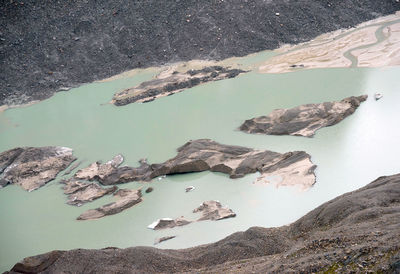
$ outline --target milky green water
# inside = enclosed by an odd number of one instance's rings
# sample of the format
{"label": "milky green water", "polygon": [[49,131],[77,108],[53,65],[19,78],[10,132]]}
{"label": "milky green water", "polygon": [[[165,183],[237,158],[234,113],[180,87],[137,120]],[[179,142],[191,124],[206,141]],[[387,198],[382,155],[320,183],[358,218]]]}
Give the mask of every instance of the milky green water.
{"label": "milky green water", "polygon": [[[135,85],[152,77],[152,72],[142,72],[132,77],[101,83],[94,83],[60,93],[45,101],[28,107],[12,109],[0,114],[0,152],[18,146],[43,146],[54,145],[72,147],[83,168],[95,160],[107,160],[119,153],[124,154],[126,165],[136,165],[140,158],[147,157],[150,163],[161,162],[174,156],[176,149],[190,139],[210,138],[222,143],[283,152],[298,150],[307,150],[316,166],[317,183],[310,190],[302,191],[295,187],[276,187],[272,185],[252,185],[257,173],[233,180],[222,174],[207,172],[170,176],[162,180],[156,179],[149,183],[129,183],[119,187],[133,188],[152,186],[155,191],[144,195],[143,202],[119,214],[97,220],[85,221],[74,220],[84,211],[111,202],[113,198],[108,196],[80,207],[69,206],[59,184],[59,178],[36,191],[29,193],[16,186],[8,186],[0,191],[0,272],[9,269],[22,258],[56,249],[119,247],[153,244],[155,238],[170,235],[178,235],[175,239],[159,244],[159,248],[182,248],[216,241],[234,232],[257,226],[271,227],[288,224],[324,202],[341,194],[363,186],[380,176],[399,173],[400,135],[399,119],[400,115],[400,67],[375,69],[357,69],[353,68],[304,70],[285,74],[259,74],[251,72],[232,79],[209,83],[145,104],[132,104],[121,107],[106,104],[115,92]],[[368,93],[371,97],[352,115],[337,125],[319,130],[314,138],[254,135],[239,132],[235,129],[246,119],[268,113],[276,108],[290,108],[301,104],[340,100],[348,96]],[[190,212],[202,202],[213,198],[237,212],[237,217],[215,222],[205,221],[169,230],[153,231],[145,227],[158,218],[183,216],[195,218]],[[380,92],[385,96],[379,101],[373,100],[374,92]],[[184,188],[190,185],[197,187],[193,192],[185,193]],[[257,58],[253,56],[251,62],[255,62]]]}

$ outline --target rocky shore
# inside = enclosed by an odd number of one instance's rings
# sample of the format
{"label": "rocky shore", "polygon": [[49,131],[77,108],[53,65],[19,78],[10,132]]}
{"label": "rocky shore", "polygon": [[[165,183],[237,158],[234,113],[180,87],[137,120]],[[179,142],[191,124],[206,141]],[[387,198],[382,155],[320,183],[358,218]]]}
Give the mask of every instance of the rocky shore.
{"label": "rocky shore", "polygon": [[353,113],[369,96],[365,95],[356,97],[352,96],[344,99],[338,102],[326,102],[319,104],[308,104],[289,109],[276,109],[266,116],[261,116],[247,120],[241,125],[239,129],[247,133],[274,135],[287,135],[313,137],[316,131],[324,127],[335,125]]}
{"label": "rocky shore", "polygon": [[245,71],[238,69],[231,69],[220,66],[211,66],[196,70],[192,69],[183,73],[176,71],[171,72],[170,75],[163,75],[163,78],[158,77],[152,80],[142,83],[138,86],[124,90],[115,94],[111,103],[120,106],[136,102],[140,102],[145,103],[150,102],[160,97],[169,96],[195,86],[212,81],[216,81],[236,77],[241,73],[245,73]]}
{"label": "rocky shore", "polygon": [[0,7],[0,62],[2,69],[0,77],[0,105],[18,105],[50,97],[54,92],[97,80],[103,79],[127,70],[195,59],[211,59],[218,60],[276,48],[285,43],[295,44],[309,40],[323,33],[343,28],[347,28],[378,17],[394,13],[399,10],[399,2],[392,0],[365,0],[361,2],[354,0],[336,2],[327,0],[319,1],[302,0],[296,1],[260,1],[256,0],[238,1],[156,1],[103,1],[42,2],[31,0],[4,1]]}
{"label": "rocky shore", "polygon": [[79,249],[67,251],[54,251],[25,259],[14,266],[8,273],[73,273],[88,272],[99,273],[110,272],[114,273],[197,272],[221,273],[232,272],[238,273],[293,272],[314,273],[318,272],[337,273],[371,272],[398,273],[400,269],[400,202],[400,174],[379,178],[361,189],[345,194],[325,203],[290,225],[276,228],[268,228],[254,227],[244,232],[237,232],[219,242],[181,250],[164,250],[147,247],[137,247],[122,249],[112,247],[98,250]]}

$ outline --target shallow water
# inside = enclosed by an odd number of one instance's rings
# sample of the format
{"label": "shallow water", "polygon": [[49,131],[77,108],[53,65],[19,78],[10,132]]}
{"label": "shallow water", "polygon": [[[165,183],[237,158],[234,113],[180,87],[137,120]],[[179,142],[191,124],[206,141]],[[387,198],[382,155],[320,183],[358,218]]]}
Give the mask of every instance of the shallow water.
{"label": "shallow water", "polygon": [[[190,139],[210,138],[219,142],[281,152],[304,150],[310,154],[316,166],[317,183],[305,192],[293,187],[276,188],[272,185],[253,185],[256,174],[233,180],[222,174],[207,172],[170,176],[162,180],[156,179],[149,183],[131,183],[118,186],[123,188],[154,187],[154,192],[144,195],[143,202],[119,214],[92,221],[78,221],[74,219],[84,211],[112,201],[112,197],[108,196],[80,207],[65,205],[66,197],[60,188],[59,178],[36,191],[29,193],[16,186],[8,186],[0,191],[0,216],[2,231],[0,238],[0,271],[7,270],[21,258],[56,249],[99,248],[110,246],[125,247],[139,245],[153,245],[154,238],[170,235],[178,236],[157,246],[161,248],[181,248],[216,241],[234,232],[257,226],[271,227],[288,224],[329,199],[367,184],[378,177],[399,172],[398,162],[400,133],[399,123],[400,81],[400,67],[375,69],[361,69],[353,68],[302,70],[285,74],[260,74],[251,72],[232,79],[209,83],[145,104],[131,104],[120,108],[107,103],[115,92],[149,79],[155,74],[150,70],[113,81],[89,84],[66,92],[62,92],[45,101],[28,107],[12,109],[0,114],[0,152],[18,146],[36,146],[59,145],[73,148],[83,167],[96,160],[107,160],[119,153],[124,154],[126,165],[136,165],[139,159],[146,157],[150,163],[161,162],[175,155],[175,150]],[[337,125],[319,130],[314,138],[254,135],[246,134],[235,129],[246,119],[266,114],[276,108],[288,108],[303,104],[337,100],[359,94],[370,94],[369,99],[352,115]],[[217,199],[237,212],[237,217],[216,222],[206,221],[168,230],[154,231],[145,228],[157,218],[185,216],[190,219],[197,217],[190,211],[204,201]],[[261,56],[253,55],[237,61],[243,64],[252,64],[273,54],[263,52]],[[377,91],[385,96],[377,102],[372,98]],[[193,192],[185,193],[184,188],[190,185],[197,187]]]}

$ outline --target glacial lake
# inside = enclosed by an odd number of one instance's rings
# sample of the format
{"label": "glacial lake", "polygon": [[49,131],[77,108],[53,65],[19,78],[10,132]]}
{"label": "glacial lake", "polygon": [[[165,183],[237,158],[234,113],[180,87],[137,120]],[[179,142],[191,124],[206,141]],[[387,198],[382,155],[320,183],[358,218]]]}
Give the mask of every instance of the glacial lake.
{"label": "glacial lake", "polygon": [[[147,69],[129,77],[124,77],[110,81],[92,83],[57,94],[49,99],[27,107],[10,109],[0,114],[0,152],[19,146],[64,146],[72,148],[84,167],[97,160],[107,161],[120,152],[125,158],[124,165],[138,165],[137,160],[147,158],[150,163],[162,162],[175,156],[177,148],[192,139],[209,138],[221,143],[282,152],[304,150],[312,156],[312,160],[316,166],[317,183],[306,192],[296,187],[280,187],[252,184],[258,174],[252,174],[239,179],[231,179],[224,174],[207,172],[169,176],[161,180],[157,178],[147,183],[139,182],[117,185],[121,188],[153,187],[154,191],[143,195],[143,202],[118,214],[97,220],[77,221],[76,217],[84,211],[114,201],[110,195],[80,207],[68,206],[60,184],[61,176],[38,190],[28,193],[18,186],[8,186],[0,190],[0,217],[1,223],[0,246],[0,271],[8,270],[22,258],[57,249],[62,250],[78,248],[128,247],[141,245],[152,246],[156,238],[171,235],[178,237],[155,246],[159,248],[183,248],[216,241],[235,232],[245,230],[252,226],[274,227],[289,224],[321,204],[337,196],[364,186],[380,176],[399,173],[400,135],[400,67],[385,68],[335,68],[304,70],[279,74],[264,74],[249,72],[236,78],[208,83],[146,104],[132,104],[120,107],[108,104],[115,92],[136,85],[153,77],[156,70]],[[251,135],[236,130],[245,119],[267,114],[275,108],[288,108],[303,104],[338,100],[367,93],[369,97],[356,112],[337,125],[318,130],[314,138],[279,136]],[[218,221],[204,221],[177,228],[158,231],[151,230],[146,227],[158,218],[183,216],[190,218],[197,216],[190,212],[205,200],[218,200],[237,214],[235,218]],[[238,59],[242,63],[250,63],[274,54],[262,53]],[[378,91],[385,96],[376,102],[373,95]],[[185,187],[196,186],[194,191],[185,194]]]}

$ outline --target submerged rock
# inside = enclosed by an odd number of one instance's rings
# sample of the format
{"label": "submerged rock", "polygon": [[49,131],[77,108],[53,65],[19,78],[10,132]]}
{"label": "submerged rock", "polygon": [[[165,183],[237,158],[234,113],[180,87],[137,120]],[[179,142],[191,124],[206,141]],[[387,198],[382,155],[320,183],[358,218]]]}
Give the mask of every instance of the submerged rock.
{"label": "submerged rock", "polygon": [[189,192],[194,190],[196,188],[193,186],[189,186],[185,188],[185,192]]}
{"label": "submerged rock", "polygon": [[352,96],[344,99],[338,102],[326,102],[318,104],[308,104],[289,109],[277,109],[273,111],[267,116],[261,116],[247,120],[241,125],[239,129],[247,133],[274,135],[288,135],[312,137],[319,128],[335,125],[353,113],[354,113],[361,103],[367,99],[368,95],[363,95],[356,97]]}
{"label": "submerged rock", "polygon": [[103,188],[96,183],[92,183],[82,182],[78,180],[70,179],[72,180],[65,180],[60,183],[66,184],[63,188],[64,194],[68,195],[68,199],[67,204],[73,205],[80,206],[85,203],[90,202],[94,200],[102,197],[105,195],[115,192],[118,188],[115,186],[107,188]]}
{"label": "submerged rock", "polygon": [[72,154],[72,149],[65,147],[53,147],[27,147],[11,149],[0,154],[0,187],[4,187],[8,184],[14,184],[19,185],[24,189],[28,191],[34,190],[44,185],[55,178],[58,174],[60,172],[68,167],[76,159]]}
{"label": "submerged rock", "polygon": [[83,220],[96,219],[104,217],[104,216],[116,214],[126,209],[131,207],[136,204],[141,202],[142,198],[141,189],[134,190],[128,189],[119,189],[114,195],[118,199],[116,202],[110,203],[98,208],[89,210],[81,214],[76,220]]}
{"label": "submerged rock", "polygon": [[105,185],[109,185],[134,181],[148,181],[156,177],[164,175],[206,171],[221,172],[227,174],[232,178],[239,178],[251,173],[260,172],[263,179],[258,179],[259,181],[268,182],[268,176],[272,175],[280,177],[279,184],[293,184],[308,187],[315,183],[315,179],[314,170],[316,166],[310,161],[310,155],[303,151],[288,152],[283,154],[266,150],[255,150],[250,148],[220,144],[214,141],[207,139],[199,139],[187,143],[178,149],[177,156],[163,163],[149,165],[146,161],[141,161],[139,167],[126,167],[113,168],[111,173],[101,177],[92,177]]}
{"label": "submerged rock", "polygon": [[184,72],[178,72],[174,71],[167,76],[162,78],[158,78],[142,83],[138,86],[124,90],[115,94],[111,102],[116,105],[119,106],[125,105],[136,102],[142,102],[144,103],[153,101],[157,98],[171,95],[182,91],[185,89],[189,88],[211,81],[215,81],[229,78],[233,78],[242,73],[247,72],[239,69],[231,69],[220,66],[212,66],[197,70],[191,70]]}
{"label": "submerged rock", "polygon": [[153,187],[148,187],[145,191],[145,193],[150,193],[154,190]]}
{"label": "submerged rock", "polygon": [[230,209],[226,207],[222,207],[221,203],[218,201],[207,201],[202,203],[199,207],[193,210],[193,214],[194,213],[202,212],[202,217],[198,219],[198,221],[209,220],[219,220],[237,216],[236,215],[236,213],[235,213]]}
{"label": "submerged rock", "polygon": [[163,236],[165,237],[158,238],[154,241],[154,245],[156,245],[162,242],[175,238],[177,236]]}
{"label": "submerged rock", "polygon": [[183,226],[191,223],[192,222],[185,219],[182,217],[179,218],[173,219],[169,218],[165,218],[159,219],[148,226],[149,229],[158,230],[168,228],[172,228],[178,226]]}

